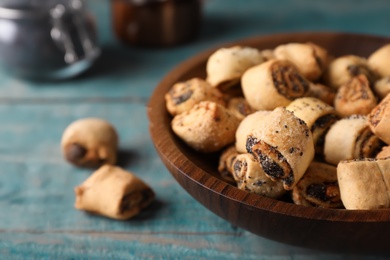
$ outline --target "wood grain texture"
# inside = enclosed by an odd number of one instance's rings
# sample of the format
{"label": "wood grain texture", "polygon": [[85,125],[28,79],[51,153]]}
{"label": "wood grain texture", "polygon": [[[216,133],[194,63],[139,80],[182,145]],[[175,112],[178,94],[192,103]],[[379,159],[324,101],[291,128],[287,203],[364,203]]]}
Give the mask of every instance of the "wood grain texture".
{"label": "wood grain texture", "polygon": [[[206,60],[215,49],[200,54],[181,64],[164,78],[151,97],[148,107],[152,139],[164,163],[175,178],[190,194],[213,212],[231,222],[252,232],[278,241],[311,248],[340,251],[359,252],[390,252],[387,241],[390,237],[390,209],[366,211],[356,211],[305,207],[252,194],[227,184],[218,178],[217,161],[211,159],[209,155],[194,152],[176,137],[172,131],[170,123],[171,117],[165,109],[164,96],[175,82],[184,81],[196,76],[204,78]],[[381,46],[390,42],[390,38],[340,33],[292,33],[252,38],[227,45],[232,46],[238,45],[255,47],[259,49],[269,49],[288,42],[313,42],[322,46],[335,56],[345,55],[351,53],[365,57]]]}
{"label": "wood grain texture", "polygon": [[[245,4],[236,0],[205,0],[203,28],[196,42],[169,49],[154,49],[132,48],[121,45],[113,38],[110,22],[110,0],[86,0],[97,19],[102,55],[95,65],[86,73],[75,79],[58,82],[36,82],[18,78],[0,71],[0,259],[267,259],[387,259],[374,253],[365,257],[354,254],[334,254],[291,246],[266,239],[236,227],[209,211],[184,191],[168,172],[158,156],[149,137],[146,104],[153,90],[164,76],[180,62],[213,46],[218,46],[226,42],[256,35],[263,35],[278,32],[310,30],[345,31],[389,35],[388,26],[389,0],[358,1],[352,0],[337,1],[331,0],[318,1],[300,0],[245,0]],[[156,190],[157,201],[138,217],[130,221],[119,222],[73,210],[74,197],[72,188],[88,177],[91,171],[72,167],[63,161],[58,143],[65,126],[75,119],[88,116],[102,117],[112,122],[119,131],[121,139],[121,165],[138,174]],[[276,220],[263,225],[278,225]]]}

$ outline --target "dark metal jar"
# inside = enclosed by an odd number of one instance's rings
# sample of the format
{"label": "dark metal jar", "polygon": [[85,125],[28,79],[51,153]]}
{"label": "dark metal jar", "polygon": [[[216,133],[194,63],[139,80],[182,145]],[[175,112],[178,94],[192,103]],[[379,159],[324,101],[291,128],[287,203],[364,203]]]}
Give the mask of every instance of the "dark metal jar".
{"label": "dark metal jar", "polygon": [[97,45],[96,28],[93,20],[90,14],[86,12],[83,0],[10,0],[0,2],[0,63],[2,67],[17,75],[45,79],[59,79],[71,77],[76,75],[88,68],[99,55],[100,51]]}
{"label": "dark metal jar", "polygon": [[113,24],[116,35],[122,41],[131,45],[161,47],[172,46],[188,42],[194,40],[199,32],[201,22],[202,0],[112,0]]}

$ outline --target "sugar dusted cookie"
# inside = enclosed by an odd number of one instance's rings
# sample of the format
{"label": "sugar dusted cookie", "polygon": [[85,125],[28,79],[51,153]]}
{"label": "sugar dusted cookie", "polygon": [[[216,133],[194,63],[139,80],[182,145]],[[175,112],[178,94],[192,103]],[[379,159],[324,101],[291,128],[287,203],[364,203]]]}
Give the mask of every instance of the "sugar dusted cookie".
{"label": "sugar dusted cookie", "polygon": [[205,81],[199,78],[194,78],[187,81],[183,82],[176,83],[171,89],[165,96],[167,110],[168,110],[170,114],[174,116],[183,112],[188,111],[196,104],[202,101],[212,101],[220,104],[225,106],[222,93],[218,89],[211,87],[211,85]]}
{"label": "sugar dusted cookie", "polygon": [[203,101],[193,107],[190,111],[182,113],[174,117],[171,124],[174,132],[178,136],[191,147],[197,151],[206,152],[215,152],[230,144],[234,143],[235,135],[236,130],[239,124],[240,120],[233,115],[228,109],[214,102],[207,101]]}
{"label": "sugar dusted cookie", "polygon": [[240,79],[243,74],[247,69],[263,62],[263,57],[259,50],[250,47],[238,46],[227,48],[222,48],[213,53],[209,58],[207,62],[206,68],[207,76],[207,81],[214,87],[224,90],[228,89],[238,83],[239,83]]}

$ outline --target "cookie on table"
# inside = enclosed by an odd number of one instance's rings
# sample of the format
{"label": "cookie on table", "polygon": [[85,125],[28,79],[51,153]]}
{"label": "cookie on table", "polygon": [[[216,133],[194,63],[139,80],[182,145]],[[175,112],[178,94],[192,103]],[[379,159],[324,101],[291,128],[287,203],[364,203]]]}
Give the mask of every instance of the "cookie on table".
{"label": "cookie on table", "polygon": [[338,185],[337,172],[336,167],[328,164],[317,162],[312,162],[307,170],[304,175],[293,189],[292,194],[292,198],[295,204],[300,205],[316,207],[329,208],[342,208],[343,204],[340,197],[340,190]]}
{"label": "cookie on table", "polygon": [[367,79],[366,75],[362,74],[352,78],[349,82],[348,82],[341,86],[338,90],[334,101],[334,105],[336,110],[338,114],[342,117],[359,114],[362,115],[366,115],[370,113],[373,108],[377,105],[377,100],[374,94],[371,89],[369,80]]}
{"label": "cookie on table", "polygon": [[323,73],[328,64],[329,60],[328,54],[326,50],[320,46],[313,43],[290,43],[286,44],[277,46],[274,51],[274,55],[277,59],[288,60],[294,64],[302,74],[306,78],[311,81],[315,81],[319,79]]}
{"label": "cookie on table", "polygon": [[77,166],[96,168],[104,164],[109,164],[114,165],[117,159],[118,137],[116,130],[110,123],[102,119],[96,118],[83,118],[85,119],[80,119],[70,124],[64,131],[61,142],[62,150],[64,156],[67,161]]}
{"label": "cookie on table", "polygon": [[199,78],[194,78],[184,82],[180,82],[173,85],[169,92],[165,94],[166,105],[168,112],[173,116],[189,110],[196,104],[202,101],[212,101],[220,104],[225,105],[222,93],[218,89],[214,88],[207,82]]}
{"label": "cookie on table", "polygon": [[233,170],[233,176],[237,183],[237,188],[244,190],[264,196],[272,198],[278,198],[286,193],[282,182],[277,182],[273,181],[266,175],[264,171],[260,165],[251,154],[247,153],[243,154],[240,154],[236,156],[232,166]]}
{"label": "cookie on table", "polygon": [[191,147],[196,150],[202,152],[216,152],[228,145],[234,143],[236,130],[240,122],[240,120],[224,107],[214,102],[206,101],[202,101],[193,107],[190,111],[179,114],[174,117],[171,123],[172,128],[175,134],[178,136]]}
{"label": "cookie on table", "polygon": [[304,97],[308,92],[310,83],[298,70],[294,64],[286,60],[281,60],[273,59],[249,69],[244,74],[241,81],[243,92],[246,99],[251,107],[257,110],[272,110],[280,106],[286,106],[293,100],[297,98]]}
{"label": "cookie on table", "polygon": [[139,213],[151,203],[154,199],[155,195],[152,189],[144,182],[132,173],[115,166],[104,165],[96,171],[85,181],[80,185],[75,188],[76,201],[75,202],[75,209],[84,210],[96,214],[119,220],[125,220],[133,217]]}
{"label": "cookie on table", "polygon": [[336,58],[329,65],[327,69],[324,74],[324,79],[328,86],[332,87],[336,89],[340,88],[340,87],[350,81],[352,78],[362,74],[366,76],[370,83],[372,83],[376,80],[376,76],[374,72],[369,68],[367,61],[365,58],[354,55],[347,55]]}
{"label": "cookie on table", "polygon": [[219,49],[210,56],[207,62],[206,68],[207,76],[207,81],[214,87],[218,88],[222,90],[226,90],[235,85],[239,82],[241,77],[246,70],[251,67],[263,62],[263,57],[259,50],[250,47],[240,46],[236,46],[228,48],[223,48]]}
{"label": "cookie on table", "polygon": [[368,63],[371,69],[375,72],[381,77],[383,77],[390,76],[390,44],[386,44],[371,54],[368,58]]}
{"label": "cookie on table", "polygon": [[388,188],[390,183],[390,158],[385,159],[366,159],[342,161],[338,164],[337,169],[338,182],[340,190],[341,199],[346,209],[355,210],[364,210],[388,208],[390,207],[389,190]]}

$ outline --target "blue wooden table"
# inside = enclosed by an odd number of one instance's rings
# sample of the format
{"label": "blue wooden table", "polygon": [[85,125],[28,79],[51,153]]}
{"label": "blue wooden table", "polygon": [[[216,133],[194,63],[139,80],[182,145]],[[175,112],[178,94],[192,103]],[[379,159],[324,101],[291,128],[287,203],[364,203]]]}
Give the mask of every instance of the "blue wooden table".
{"label": "blue wooden table", "polygon": [[[244,0],[205,0],[203,27],[197,42],[169,49],[146,49],[125,47],[116,42],[111,30],[109,0],[89,0],[89,6],[98,19],[100,41],[103,51],[101,57],[90,71],[75,79],[62,82],[32,82],[14,77],[0,71],[0,259],[24,259],[28,258],[59,259],[95,258],[110,259],[349,259],[364,258],[350,255],[340,255],[289,246],[265,239],[233,226],[208,211],[184,191],[170,175],[158,157],[149,138],[146,104],[151,93],[162,77],[181,61],[201,51],[221,43],[251,36],[280,32],[310,30],[342,31],[377,34],[390,37],[390,0],[325,0],[321,1],[301,0]],[[82,183],[92,171],[73,167],[64,161],[60,151],[60,140],[63,131],[68,124],[79,118],[91,116],[105,118],[117,128],[121,139],[120,165],[134,172],[151,185],[157,195],[156,201],[140,215],[129,221],[114,221],[75,210],[73,187]],[[371,259],[379,259],[379,256],[365,256]]]}

